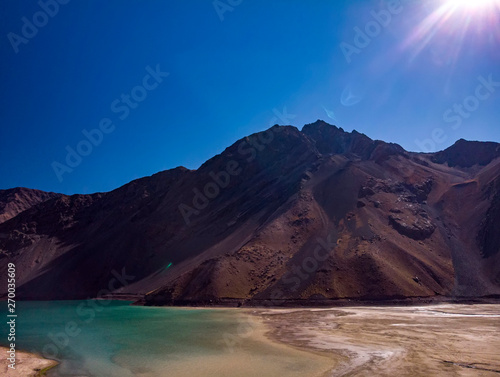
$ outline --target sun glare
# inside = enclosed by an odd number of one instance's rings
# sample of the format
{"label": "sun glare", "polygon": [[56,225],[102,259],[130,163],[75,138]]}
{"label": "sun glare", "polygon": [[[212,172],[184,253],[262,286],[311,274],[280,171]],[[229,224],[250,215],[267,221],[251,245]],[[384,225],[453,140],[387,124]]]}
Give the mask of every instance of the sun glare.
{"label": "sun glare", "polygon": [[429,48],[442,64],[453,64],[460,59],[461,54],[467,41],[475,40],[477,44],[496,46],[500,43],[500,0],[445,0],[435,1],[431,0],[425,3],[430,11],[423,17],[403,43],[402,48],[412,50],[411,60],[415,59],[420,53]]}
{"label": "sun glare", "polygon": [[442,6],[449,9],[458,10],[471,10],[469,11],[483,10],[487,9],[492,10],[495,8],[499,8],[500,2],[499,0],[442,0],[443,5]]}

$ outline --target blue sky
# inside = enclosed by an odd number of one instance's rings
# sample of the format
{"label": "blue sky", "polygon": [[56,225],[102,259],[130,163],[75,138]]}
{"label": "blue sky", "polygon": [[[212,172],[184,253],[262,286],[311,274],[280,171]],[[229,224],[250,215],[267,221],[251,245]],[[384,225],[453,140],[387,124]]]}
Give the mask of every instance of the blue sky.
{"label": "blue sky", "polygon": [[[350,131],[355,129],[377,139],[398,143],[408,150],[430,151],[444,149],[460,138],[500,142],[500,64],[499,6],[480,9],[452,6],[450,1],[392,1],[220,0],[106,0],[46,0],[36,1],[3,0],[0,15],[0,189],[21,186],[69,194],[108,191],[135,179],[181,165],[194,169],[238,139],[278,123],[299,126],[322,119]],[[83,155],[67,164],[68,147],[75,152],[79,145]],[[94,145],[90,144],[83,131],[94,135]],[[104,123],[105,131],[92,132]]]}

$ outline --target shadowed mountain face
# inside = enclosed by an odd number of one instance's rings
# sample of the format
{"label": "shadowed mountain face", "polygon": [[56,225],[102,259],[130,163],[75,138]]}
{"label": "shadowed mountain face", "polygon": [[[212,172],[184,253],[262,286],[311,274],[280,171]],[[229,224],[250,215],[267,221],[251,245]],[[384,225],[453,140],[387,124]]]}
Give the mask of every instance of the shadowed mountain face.
{"label": "shadowed mountain face", "polygon": [[485,166],[490,163],[492,159],[500,157],[500,144],[491,142],[473,142],[460,139],[451,147],[443,151],[434,154],[431,161],[442,164],[446,163],[451,167],[462,167],[464,168],[471,167],[477,164]]}
{"label": "shadowed mountain face", "polygon": [[376,300],[409,297],[454,296],[475,297],[500,294],[500,260],[498,232],[500,221],[500,173],[499,144],[461,141],[444,151],[433,154],[408,153],[398,145],[373,140],[357,132],[348,133],[319,120],[299,130],[290,126],[274,128],[242,139],[194,171],[178,168],[134,181],[109,193],[55,197],[31,206],[0,226],[0,276],[5,276],[7,261],[17,265],[18,295],[27,299],[75,299],[100,296],[111,291],[115,294],[146,294],[144,302],[148,304],[177,304],[219,302],[271,303],[277,305],[286,301],[301,304],[341,298]]}

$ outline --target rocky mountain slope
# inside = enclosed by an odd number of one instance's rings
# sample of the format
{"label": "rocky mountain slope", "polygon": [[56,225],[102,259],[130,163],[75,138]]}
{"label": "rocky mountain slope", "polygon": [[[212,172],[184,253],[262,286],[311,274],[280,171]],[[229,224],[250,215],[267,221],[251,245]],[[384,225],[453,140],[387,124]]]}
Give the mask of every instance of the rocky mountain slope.
{"label": "rocky mountain slope", "polygon": [[355,131],[351,133],[318,120],[300,130],[290,126],[278,126],[238,141],[194,171],[180,167],[134,181],[109,193],[55,197],[32,206],[0,225],[0,276],[5,276],[7,261],[17,263],[18,293],[24,299],[77,299],[114,294],[144,295],[145,304],[196,304],[226,302],[249,304],[308,304],[338,299],[377,300],[411,297],[477,297],[500,294],[500,261],[498,228],[500,219],[500,144],[459,141],[447,150],[432,154],[410,153],[397,145],[374,140]]}

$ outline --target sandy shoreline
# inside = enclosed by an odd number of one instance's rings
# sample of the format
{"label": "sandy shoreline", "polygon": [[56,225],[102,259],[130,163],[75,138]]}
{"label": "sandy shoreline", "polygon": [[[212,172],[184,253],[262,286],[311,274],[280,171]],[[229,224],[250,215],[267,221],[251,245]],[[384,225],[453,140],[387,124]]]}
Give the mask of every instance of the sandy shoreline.
{"label": "sandy shoreline", "polygon": [[329,357],[334,366],[327,376],[427,376],[431,375],[448,376],[500,376],[500,340],[497,335],[500,331],[500,305],[460,305],[445,304],[425,307],[361,307],[322,309],[278,309],[251,311],[262,318],[269,328],[268,336],[272,339],[306,350],[317,352]]}
{"label": "sandy shoreline", "polygon": [[16,350],[16,363],[15,370],[8,367],[8,362],[5,356],[8,349],[5,347],[0,347],[0,351],[2,355],[0,369],[0,375],[8,377],[35,377],[40,376],[44,372],[58,364],[56,361],[45,359],[40,356],[27,352]]}

